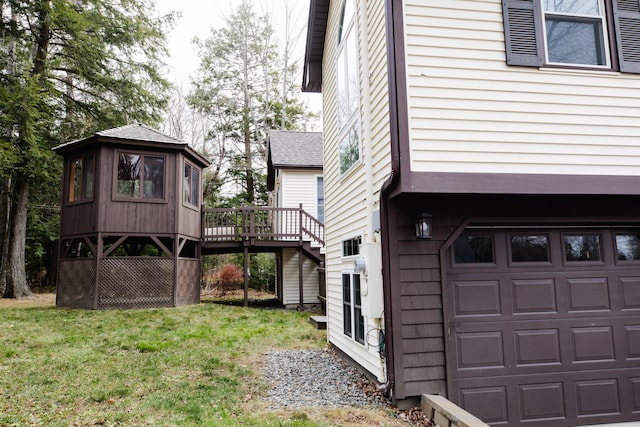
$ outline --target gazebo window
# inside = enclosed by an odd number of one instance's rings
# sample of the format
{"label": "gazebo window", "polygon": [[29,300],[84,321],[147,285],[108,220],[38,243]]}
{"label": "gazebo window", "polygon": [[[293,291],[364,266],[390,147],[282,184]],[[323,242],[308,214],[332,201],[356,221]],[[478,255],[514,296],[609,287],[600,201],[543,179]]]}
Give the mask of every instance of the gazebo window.
{"label": "gazebo window", "polygon": [[199,169],[196,168],[185,162],[184,172],[183,203],[197,207],[199,204],[199,193],[200,173]]}
{"label": "gazebo window", "polygon": [[94,177],[94,155],[82,157],[71,160],[69,171],[69,187],[68,198],[69,202],[93,199]]}
{"label": "gazebo window", "polygon": [[117,181],[117,196],[128,198],[163,199],[164,195],[165,157],[130,153],[118,153]]}

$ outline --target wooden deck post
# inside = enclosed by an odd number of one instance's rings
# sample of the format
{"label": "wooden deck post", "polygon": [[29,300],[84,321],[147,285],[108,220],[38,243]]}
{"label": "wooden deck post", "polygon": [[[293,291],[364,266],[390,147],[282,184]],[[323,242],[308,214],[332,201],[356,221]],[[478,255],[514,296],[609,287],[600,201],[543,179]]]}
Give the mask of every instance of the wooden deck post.
{"label": "wooden deck post", "polygon": [[299,242],[297,251],[298,255],[299,295],[299,309],[304,311],[304,294],[303,289],[304,285],[303,280],[303,254],[302,250],[303,238],[303,220],[302,215],[303,209],[303,205],[301,202],[299,205],[298,218],[299,222],[298,229],[298,236]]}
{"label": "wooden deck post", "polygon": [[303,286],[304,288],[303,279],[303,259],[302,246],[298,246],[297,252],[298,256],[298,272],[299,278],[298,276],[299,286],[299,309],[304,311],[304,299]]}
{"label": "wooden deck post", "polygon": [[248,308],[248,283],[249,277],[248,273],[249,269],[249,247],[245,244],[243,253],[244,257],[243,263],[244,273],[244,297],[243,306]]}

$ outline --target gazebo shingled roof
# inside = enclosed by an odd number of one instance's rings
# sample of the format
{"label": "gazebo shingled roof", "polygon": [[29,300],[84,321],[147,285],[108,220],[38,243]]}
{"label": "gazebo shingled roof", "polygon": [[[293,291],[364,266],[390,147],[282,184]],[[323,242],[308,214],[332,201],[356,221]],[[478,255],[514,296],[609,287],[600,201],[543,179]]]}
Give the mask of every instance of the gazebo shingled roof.
{"label": "gazebo shingled roof", "polygon": [[124,143],[133,141],[142,143],[162,144],[166,146],[175,146],[175,148],[187,151],[193,158],[198,160],[204,168],[210,163],[201,155],[194,150],[184,141],[159,131],[141,123],[136,123],[115,128],[97,132],[93,135],[88,137],[64,143],[53,148],[54,151],[60,154],[89,145],[97,141],[122,142]]}

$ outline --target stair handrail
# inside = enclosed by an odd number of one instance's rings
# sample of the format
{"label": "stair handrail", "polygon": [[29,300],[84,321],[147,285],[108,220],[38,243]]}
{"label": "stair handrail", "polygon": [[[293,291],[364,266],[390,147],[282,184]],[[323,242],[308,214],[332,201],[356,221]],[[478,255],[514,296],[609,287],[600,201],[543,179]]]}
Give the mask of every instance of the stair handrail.
{"label": "stair handrail", "polygon": [[324,237],[324,224],[316,218],[304,210],[301,203],[300,208],[300,226],[301,234],[310,238],[312,242],[315,242],[322,246],[326,245],[325,244]]}

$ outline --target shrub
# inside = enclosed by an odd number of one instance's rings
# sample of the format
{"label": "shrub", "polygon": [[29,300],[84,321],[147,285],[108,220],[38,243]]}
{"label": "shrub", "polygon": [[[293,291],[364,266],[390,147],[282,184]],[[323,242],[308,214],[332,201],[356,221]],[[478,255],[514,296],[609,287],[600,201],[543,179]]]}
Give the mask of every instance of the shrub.
{"label": "shrub", "polygon": [[240,288],[244,281],[244,276],[242,271],[238,266],[231,264],[226,264],[219,269],[214,271],[211,276],[211,281],[214,286],[218,288],[223,295],[228,291],[238,289]]}

